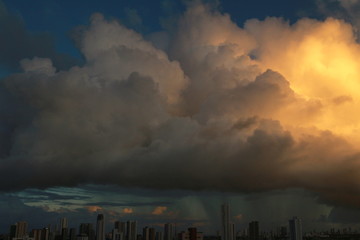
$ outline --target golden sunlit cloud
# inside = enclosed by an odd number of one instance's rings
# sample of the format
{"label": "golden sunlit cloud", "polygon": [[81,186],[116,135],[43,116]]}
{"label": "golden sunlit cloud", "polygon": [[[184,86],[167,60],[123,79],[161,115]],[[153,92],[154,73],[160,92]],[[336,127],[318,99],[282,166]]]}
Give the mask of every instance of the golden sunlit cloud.
{"label": "golden sunlit cloud", "polygon": [[360,114],[353,110],[360,108],[360,63],[359,59],[360,53],[360,46],[357,42],[351,25],[341,20],[330,18],[322,22],[309,19],[302,19],[292,26],[280,19],[270,18],[262,22],[251,20],[247,23],[245,28],[251,32],[255,29],[261,29],[255,33],[264,48],[258,52],[258,63],[264,69],[269,68],[278,72],[284,76],[298,97],[308,101],[317,101],[321,106],[315,115],[307,115],[299,106],[297,116],[302,115],[309,118],[300,122],[294,121],[293,115],[285,110],[277,117],[286,125],[293,125],[308,128],[315,127],[321,130],[329,130],[352,141],[359,142]]}
{"label": "golden sunlit cloud", "polygon": [[98,211],[103,209],[99,206],[87,206],[86,209],[90,212],[97,212]]}
{"label": "golden sunlit cloud", "polygon": [[157,207],[153,210],[151,214],[154,215],[160,215],[164,214],[167,209],[167,207],[165,206],[159,206]]}
{"label": "golden sunlit cloud", "polygon": [[134,212],[133,208],[124,208],[122,211],[122,213],[127,214],[132,214]]}

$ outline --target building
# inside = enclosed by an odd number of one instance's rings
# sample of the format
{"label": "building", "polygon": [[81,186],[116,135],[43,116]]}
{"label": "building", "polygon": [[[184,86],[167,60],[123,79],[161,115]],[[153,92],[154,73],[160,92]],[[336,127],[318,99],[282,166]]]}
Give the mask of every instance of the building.
{"label": "building", "polygon": [[223,204],[221,208],[222,224],[222,233],[221,231],[222,236],[222,240],[234,240],[236,239],[235,234],[235,229],[234,224],[230,222],[230,214],[229,205],[227,204]]}
{"label": "building", "polygon": [[90,223],[81,223],[79,229],[79,237],[80,237],[84,238],[85,236],[88,237],[88,240],[95,240],[95,233],[93,227],[94,226]]}
{"label": "building", "polygon": [[96,233],[96,240],[105,240],[105,222],[104,215],[102,214],[98,214],[97,218]]}
{"label": "building", "polygon": [[302,228],[301,219],[300,219],[296,217],[292,217],[294,218],[289,220],[290,239],[291,240],[302,240]]}
{"label": "building", "polygon": [[28,226],[27,222],[23,221],[19,222],[18,221],[15,225],[15,238],[26,238],[28,235],[27,231],[28,227]]}
{"label": "building", "polygon": [[249,239],[252,240],[259,240],[260,235],[259,232],[259,222],[257,221],[253,221],[249,223]]}
{"label": "building", "polygon": [[66,218],[61,218],[60,221],[60,231],[61,233],[62,229],[66,228],[67,230],[68,226],[68,222]]}
{"label": "building", "polygon": [[112,240],[125,240],[125,237],[124,233],[119,231],[119,229],[113,229],[112,232]]}
{"label": "building", "polygon": [[126,228],[126,223],[124,222],[116,221],[114,224],[114,229],[117,229],[119,233],[123,233],[125,236]]}
{"label": "building", "polygon": [[69,236],[68,229],[69,228],[62,228],[61,233],[61,240],[68,240],[68,234]]}
{"label": "building", "polygon": [[112,231],[112,240],[125,240],[126,232],[126,224],[125,222],[115,221],[114,225],[114,229]]}
{"label": "building", "polygon": [[78,235],[76,239],[79,240],[89,240],[88,236],[85,235],[85,234],[82,234]]}
{"label": "building", "polygon": [[163,233],[161,232],[156,232],[155,240],[163,240]]}
{"label": "building", "polygon": [[164,240],[175,240],[176,233],[175,230],[175,225],[171,223],[166,223],[164,226]]}
{"label": "building", "polygon": [[144,229],[143,227],[143,231],[142,240],[155,240],[156,238],[156,232],[154,228],[145,227]]}
{"label": "building", "polygon": [[150,233],[149,229],[151,228],[147,227],[144,227],[146,228],[143,228],[142,240],[149,240],[149,231]]}
{"label": "building", "polygon": [[127,221],[126,228],[126,240],[137,240],[137,222],[135,221]]}
{"label": "building", "polygon": [[42,233],[41,240],[49,240],[50,234],[50,228],[45,227],[45,228],[42,229]]}
{"label": "building", "polygon": [[69,232],[69,240],[76,240],[76,229],[75,228],[71,228]]}
{"label": "building", "polygon": [[35,240],[42,240],[42,236],[43,232],[42,229],[33,229],[31,232],[31,237]]}
{"label": "building", "polygon": [[203,240],[203,233],[199,232],[198,233],[196,228],[188,228],[188,231],[184,231],[178,234],[178,240]]}
{"label": "building", "polygon": [[16,232],[16,225],[14,224],[15,225],[11,225],[10,228],[9,236],[9,240],[13,240],[11,239],[15,238]]}

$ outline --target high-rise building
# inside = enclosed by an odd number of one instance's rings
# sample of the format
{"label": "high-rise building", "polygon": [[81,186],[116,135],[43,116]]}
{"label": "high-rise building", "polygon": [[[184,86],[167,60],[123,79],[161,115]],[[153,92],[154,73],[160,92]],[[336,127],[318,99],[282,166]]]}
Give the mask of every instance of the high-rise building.
{"label": "high-rise building", "polygon": [[124,222],[116,221],[114,224],[114,229],[118,229],[120,233],[124,233],[125,235],[126,229],[126,223]]}
{"label": "high-rise building", "polygon": [[291,240],[302,240],[302,228],[301,219],[300,219],[296,217],[292,217],[294,218],[289,220],[290,239]]}
{"label": "high-rise building", "polygon": [[112,230],[112,240],[125,240],[124,236],[124,232],[120,232],[118,228],[117,230],[116,228]]}
{"label": "high-rise building", "polygon": [[164,226],[164,240],[175,240],[175,225],[171,223],[166,223]]}
{"label": "high-rise building", "polygon": [[146,228],[143,228],[142,240],[149,240],[150,230],[150,228],[148,227],[144,227]]}
{"label": "high-rise building", "polygon": [[281,226],[280,229],[279,236],[283,238],[285,238],[287,235],[287,227],[285,226]]}
{"label": "high-rise building", "polygon": [[235,231],[234,226],[231,225],[230,220],[230,214],[229,205],[227,204],[223,204],[221,209],[222,221],[222,240],[235,240],[234,235],[235,237]]}
{"label": "high-rise building", "polygon": [[11,225],[10,228],[9,236],[9,240],[13,240],[11,239],[15,238],[16,232],[16,225]]}
{"label": "high-rise building", "polygon": [[126,233],[126,240],[136,240],[137,238],[137,222],[135,221],[127,221],[126,228],[127,228]]}
{"label": "high-rise building", "polygon": [[156,238],[156,232],[154,228],[145,227],[144,229],[143,227],[143,231],[142,240],[155,240]]}
{"label": "high-rise building", "polygon": [[42,231],[42,236],[41,240],[49,240],[50,232],[50,228],[43,228]]}
{"label": "high-rise building", "polygon": [[90,223],[81,223],[80,226],[79,231],[79,235],[83,237],[88,237],[88,240],[95,240],[95,235],[93,227],[94,226]]}
{"label": "high-rise building", "polygon": [[259,222],[257,221],[253,221],[249,223],[249,236],[250,240],[259,240]]}
{"label": "high-rise building", "polygon": [[61,229],[68,228],[68,222],[66,218],[61,218],[60,221],[60,232],[63,230]]}
{"label": "high-rise building", "polygon": [[163,237],[163,233],[161,232],[156,232],[155,240],[164,240]]}
{"label": "high-rise building", "polygon": [[31,232],[31,236],[33,239],[34,240],[42,240],[42,233],[43,235],[42,229],[33,229]]}
{"label": "high-rise building", "polygon": [[235,225],[234,223],[230,223],[230,229],[229,227],[230,231],[229,230],[230,234],[230,239],[232,240],[236,240],[236,236]]}
{"label": "high-rise building", "polygon": [[112,240],[125,240],[126,232],[126,224],[125,222],[115,221],[114,226],[114,228],[112,232]]}
{"label": "high-rise building", "polygon": [[102,214],[98,214],[97,218],[96,233],[96,240],[105,240],[105,222],[104,215]]}
{"label": "high-rise building", "polygon": [[76,229],[75,228],[71,228],[69,232],[69,240],[76,240]]}
{"label": "high-rise building", "polygon": [[183,231],[178,234],[178,239],[181,240],[203,240],[203,233],[199,232],[198,233],[196,228],[188,228],[188,231]]}
{"label": "high-rise building", "polygon": [[14,225],[16,225],[15,236],[15,238],[25,238],[27,236],[27,232],[28,226],[27,222],[23,221],[19,222],[18,222]]}
{"label": "high-rise building", "polygon": [[62,228],[61,231],[61,238],[59,239],[64,240],[68,240],[68,228]]}

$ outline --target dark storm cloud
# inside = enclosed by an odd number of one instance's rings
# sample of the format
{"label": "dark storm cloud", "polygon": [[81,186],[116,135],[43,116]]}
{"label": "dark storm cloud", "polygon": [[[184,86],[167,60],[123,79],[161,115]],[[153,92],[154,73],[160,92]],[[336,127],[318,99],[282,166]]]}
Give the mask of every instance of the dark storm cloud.
{"label": "dark storm cloud", "polygon": [[70,56],[70,55],[58,53],[55,49],[55,42],[53,37],[47,33],[32,33],[27,30],[23,21],[16,16],[12,15],[7,11],[6,7],[2,1],[0,1],[0,64],[5,68],[13,70],[19,70],[19,61],[24,58],[41,57],[51,58],[55,66],[55,67],[61,70],[70,68],[70,67],[81,63],[80,61]]}
{"label": "dark storm cloud", "polygon": [[[271,44],[278,44],[282,50],[284,43],[273,42],[274,33],[285,32],[282,40],[294,44],[312,26],[338,26],[345,23],[332,20],[324,23],[315,21],[305,20],[292,27],[280,19],[252,20],[242,29],[232,22],[230,17],[200,4],[194,4],[180,20],[177,31],[169,40],[169,53],[171,60],[165,52],[156,48],[140,35],[114,21],[108,21],[100,14],[92,15],[90,26],[84,27],[79,35],[79,46],[86,60],[85,65],[64,71],[56,72],[51,60],[37,57],[20,61],[24,72],[7,77],[2,88],[6,93],[2,100],[17,111],[6,111],[1,138],[6,143],[1,152],[0,175],[5,180],[0,182],[0,190],[11,191],[32,187],[43,188],[58,186],[76,186],[80,184],[113,184],[125,187],[249,192],[291,188],[303,188],[316,192],[328,200],[356,205],[349,197],[357,188],[359,172],[356,167],[359,160],[358,150],[343,135],[333,132],[331,128],[312,125],[321,121],[333,103],[326,98],[303,96],[294,90],[289,80],[277,71],[267,69],[266,59],[274,48]],[[249,56],[255,52],[259,56],[257,61]],[[273,58],[271,63],[285,61]],[[346,101],[342,106],[356,101]]]}

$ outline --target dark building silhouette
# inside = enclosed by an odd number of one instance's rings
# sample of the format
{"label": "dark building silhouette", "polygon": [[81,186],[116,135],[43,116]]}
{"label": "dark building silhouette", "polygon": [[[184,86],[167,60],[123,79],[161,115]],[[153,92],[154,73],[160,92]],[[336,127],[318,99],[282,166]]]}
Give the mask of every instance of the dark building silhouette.
{"label": "dark building silhouette", "polygon": [[249,223],[249,239],[252,240],[259,240],[259,222],[257,221],[253,221]]}
{"label": "dark building silhouette", "polygon": [[16,225],[11,225],[10,228],[9,236],[9,240],[13,240],[11,239],[15,238],[16,230]]}
{"label": "dark building silhouette", "polygon": [[96,240],[105,240],[105,222],[104,215],[102,214],[98,214],[97,218],[96,233]]}
{"label": "dark building silhouette", "polygon": [[175,225],[171,223],[168,223],[164,225],[164,240],[174,240],[176,235],[175,229]]}
{"label": "dark building silhouette", "polygon": [[69,232],[69,240],[76,240],[76,229],[75,228],[71,228]]}
{"label": "dark building silhouette", "polygon": [[137,222],[135,221],[127,221],[126,228],[127,229],[126,234],[126,240],[137,240]]}
{"label": "dark building silhouette", "polygon": [[88,237],[88,240],[95,240],[95,232],[93,228],[93,225],[90,223],[81,223],[79,229],[79,235],[86,236]]}
{"label": "dark building silhouette", "polygon": [[301,219],[294,217],[294,218],[289,220],[290,239],[291,240],[302,240],[302,228]]}

